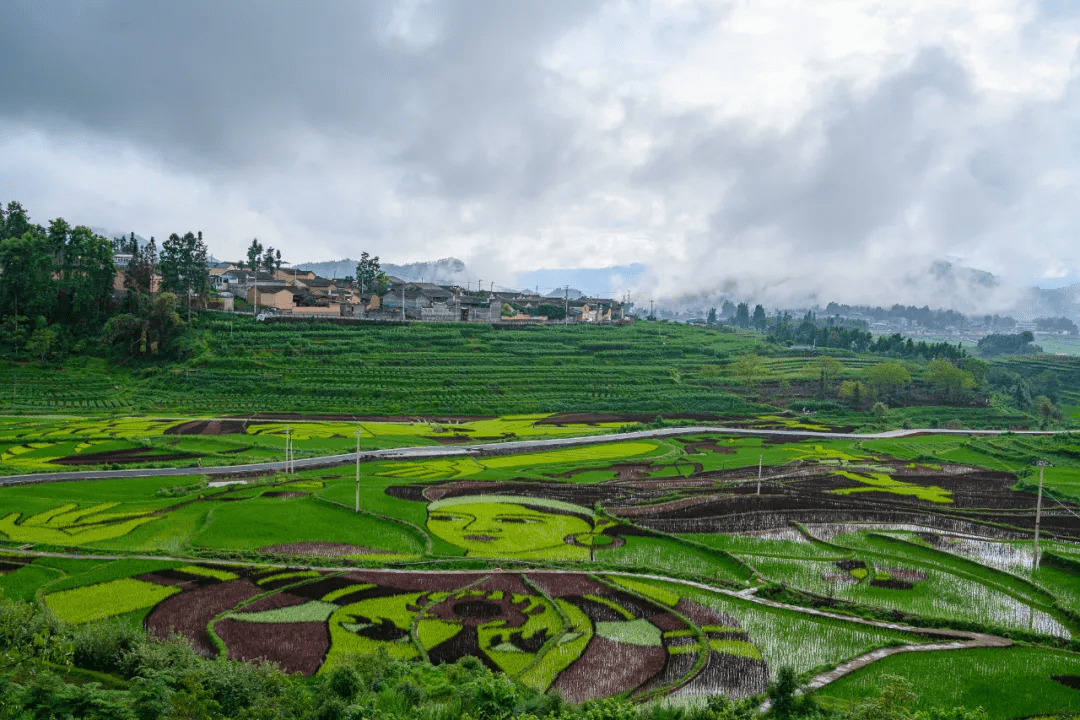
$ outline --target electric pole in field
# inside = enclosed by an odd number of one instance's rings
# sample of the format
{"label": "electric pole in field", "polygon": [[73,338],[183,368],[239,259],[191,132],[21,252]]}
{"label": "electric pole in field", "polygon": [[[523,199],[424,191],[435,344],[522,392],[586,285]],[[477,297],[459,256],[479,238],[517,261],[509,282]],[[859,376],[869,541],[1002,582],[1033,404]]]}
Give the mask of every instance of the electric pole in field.
{"label": "electric pole in field", "polygon": [[356,438],[357,442],[356,449],[356,469],[355,492],[355,512],[359,514],[360,504],[360,456],[361,430],[359,426],[356,431]]}
{"label": "electric pole in field", "polygon": [[1039,467],[1039,480],[1037,501],[1034,540],[1034,552],[1032,568],[1033,575],[1039,566],[1039,541],[1043,487],[1043,477],[1045,467],[1050,466],[1050,463],[1044,460],[1039,460],[1034,463]]}
{"label": "electric pole in field", "polygon": [[290,474],[291,440],[291,429],[289,425],[286,426],[285,449],[285,470],[286,474]]}
{"label": "electric pole in field", "polygon": [[568,284],[564,288],[564,325],[568,324]]}
{"label": "electric pole in field", "polygon": [[763,456],[759,455],[759,468],[758,473],[757,490],[755,494],[760,495],[761,482],[762,474],[762,460]]}

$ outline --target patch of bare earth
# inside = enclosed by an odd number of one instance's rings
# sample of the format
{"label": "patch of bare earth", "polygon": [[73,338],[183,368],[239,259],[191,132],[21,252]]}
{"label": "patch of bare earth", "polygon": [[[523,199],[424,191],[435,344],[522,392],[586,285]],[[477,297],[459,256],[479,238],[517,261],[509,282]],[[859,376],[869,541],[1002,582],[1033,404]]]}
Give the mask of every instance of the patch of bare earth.
{"label": "patch of bare earth", "polygon": [[229,649],[229,657],[244,661],[273,662],[286,672],[313,675],[322,664],[330,645],[329,631],[326,622],[301,622],[267,623],[245,622],[226,618],[216,623],[215,631]]}
{"label": "patch of bare earth", "polygon": [[577,703],[596,698],[605,697],[633,690],[639,687],[664,669],[667,654],[663,647],[651,647],[622,644],[599,636],[594,636],[578,660],[557,676],[554,686],[568,701]]}
{"label": "patch of bare earth", "polygon": [[248,421],[242,420],[204,420],[202,421],[191,421],[167,428],[163,433],[169,435],[210,435],[233,434],[245,434]]}
{"label": "patch of bare earth", "polygon": [[146,628],[153,634],[163,639],[177,632],[191,640],[196,650],[207,657],[215,657],[218,653],[207,629],[207,624],[219,614],[235,606],[242,601],[262,593],[264,589],[247,579],[240,579],[208,585],[174,595],[159,603],[146,618]]}

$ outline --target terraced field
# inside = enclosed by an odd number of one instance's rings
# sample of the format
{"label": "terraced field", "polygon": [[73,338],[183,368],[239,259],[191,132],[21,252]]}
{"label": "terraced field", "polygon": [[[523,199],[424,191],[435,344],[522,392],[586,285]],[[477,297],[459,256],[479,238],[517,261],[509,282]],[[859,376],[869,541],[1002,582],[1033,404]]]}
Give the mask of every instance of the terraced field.
{"label": "terraced field", "polygon": [[[197,478],[150,478],[22,485],[0,492],[0,528],[9,547],[0,587],[10,597],[39,598],[60,617],[78,624],[106,619],[142,625],[155,633],[182,632],[206,655],[270,661],[307,674],[325,673],[349,653],[384,650],[394,656],[443,663],[468,655],[539,690],[557,689],[567,697],[687,698],[721,692],[736,698],[759,694],[781,666],[792,666],[804,678],[875,650],[944,643],[921,628],[975,630],[1035,643],[1030,673],[1055,652],[1054,674],[1079,656],[1080,506],[1068,493],[1078,447],[1073,436],[930,437],[871,441],[711,435],[685,435],[552,451],[460,459],[381,460],[362,463],[358,485],[352,466],[246,479],[214,487]],[[1046,485],[1060,488],[1042,515],[1044,562],[1032,575],[1035,496],[1026,490],[1033,457],[1053,457]],[[877,675],[879,662],[820,692],[839,703]],[[582,429],[583,417],[491,420],[558,432]],[[158,554],[162,561],[48,558],[27,553],[75,551],[99,555]],[[355,425],[329,422],[304,426],[314,442]],[[1064,685],[1046,697],[1080,707],[1080,692]],[[282,423],[255,421],[253,437],[278,436]],[[499,430],[491,424],[462,426],[463,435]],[[984,666],[950,665],[966,678]],[[970,651],[932,650],[918,658]],[[1043,713],[1045,704],[1016,704]]]}
{"label": "terraced field", "polygon": [[[401,416],[450,417],[581,411],[637,414],[647,420],[688,414],[755,415],[782,408],[828,412],[834,425],[866,424],[866,413],[853,413],[834,401],[840,381],[860,378],[865,369],[891,358],[831,349],[843,368],[828,382],[827,398],[822,398],[813,359],[763,342],[760,333],[691,327],[674,323],[638,323],[626,327],[555,326],[497,329],[481,324],[331,325],[324,323],[266,324],[242,316],[197,318],[184,362],[151,364],[129,370],[97,358],[75,357],[59,367],[10,364],[0,369],[0,413],[18,414],[53,413],[84,414],[117,412],[179,415],[285,413],[342,414],[387,417]],[[1009,427],[1033,423],[1033,418],[970,401],[961,407],[902,408],[889,415],[887,422],[923,425],[957,420],[969,427]],[[740,356],[757,356],[757,369],[749,375],[738,373]],[[925,366],[909,362],[906,366],[918,383]]]}

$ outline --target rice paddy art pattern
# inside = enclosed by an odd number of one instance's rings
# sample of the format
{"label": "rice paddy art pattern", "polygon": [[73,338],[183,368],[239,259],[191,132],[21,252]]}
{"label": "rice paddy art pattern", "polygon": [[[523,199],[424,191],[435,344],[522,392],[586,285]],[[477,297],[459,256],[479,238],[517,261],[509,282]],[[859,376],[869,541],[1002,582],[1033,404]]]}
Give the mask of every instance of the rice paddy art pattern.
{"label": "rice paddy art pattern", "polygon": [[400,659],[424,659],[439,665],[472,655],[493,670],[512,676],[539,690],[557,689],[572,702],[616,695],[645,699],[660,696],[723,693],[736,698],[763,692],[771,675],[758,647],[736,619],[646,581],[572,573],[442,573],[366,571],[342,572],[218,567],[191,565],[46,594],[45,603],[65,621],[80,623],[142,610],[146,627],[161,638],[179,632],[206,656],[217,656],[222,648],[230,658],[275,663],[286,671],[313,674],[333,667],[347,655],[383,652]]}

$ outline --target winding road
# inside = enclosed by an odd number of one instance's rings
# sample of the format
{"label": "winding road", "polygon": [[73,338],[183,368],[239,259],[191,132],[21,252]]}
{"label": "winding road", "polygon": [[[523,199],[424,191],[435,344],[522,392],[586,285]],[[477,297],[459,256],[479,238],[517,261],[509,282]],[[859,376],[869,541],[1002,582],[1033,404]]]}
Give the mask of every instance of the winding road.
{"label": "winding road", "polygon": [[[755,436],[777,436],[829,440],[839,439],[854,440],[891,439],[930,434],[968,436],[1073,434],[1070,430],[1041,431],[963,430],[937,429],[900,429],[868,434],[817,432],[793,430],[736,428],[709,426],[665,428],[568,438],[552,438],[451,446],[424,446],[365,451],[359,453],[361,460],[395,459],[403,460],[460,457],[479,457],[634,440],[698,434],[733,434]],[[0,486],[45,482],[188,475],[233,476],[266,473],[287,470],[288,464],[284,461],[208,467],[187,467],[53,472],[6,476],[0,476]],[[356,462],[357,452],[293,460],[292,467],[299,470],[328,467]]]}

